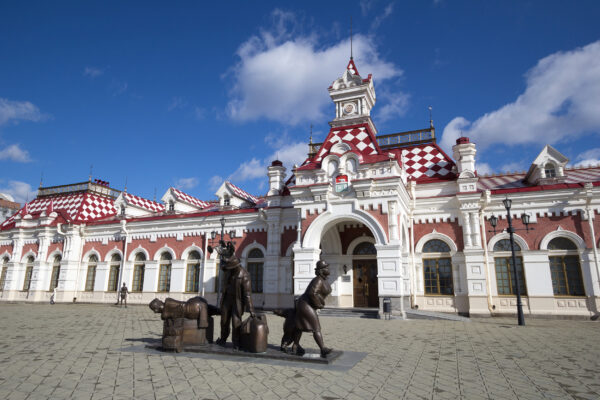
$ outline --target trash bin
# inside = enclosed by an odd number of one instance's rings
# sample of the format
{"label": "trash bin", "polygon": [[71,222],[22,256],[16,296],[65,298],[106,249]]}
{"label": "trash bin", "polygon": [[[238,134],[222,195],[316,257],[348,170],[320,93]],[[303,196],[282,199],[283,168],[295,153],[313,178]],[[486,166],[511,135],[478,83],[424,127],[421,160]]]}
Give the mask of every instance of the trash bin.
{"label": "trash bin", "polygon": [[389,319],[391,312],[391,298],[387,297],[385,298],[383,298],[383,312],[386,319]]}

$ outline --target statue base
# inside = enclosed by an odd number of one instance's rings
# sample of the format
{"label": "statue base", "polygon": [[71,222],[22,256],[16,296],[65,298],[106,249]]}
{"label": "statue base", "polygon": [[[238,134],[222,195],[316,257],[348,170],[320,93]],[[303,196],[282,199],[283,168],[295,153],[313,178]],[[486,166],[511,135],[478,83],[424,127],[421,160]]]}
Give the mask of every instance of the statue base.
{"label": "statue base", "polygon": [[[264,353],[253,353],[242,350],[234,350],[231,343],[227,343],[225,347],[214,344],[198,345],[182,345],[182,352],[200,353],[220,355],[243,358],[254,358],[301,362],[320,364],[331,364],[343,354],[343,352],[334,350],[325,357],[321,357],[319,350],[305,349],[305,354],[301,356],[280,351],[279,346],[269,345]],[[145,347],[161,351],[174,351],[169,348],[164,348],[160,345],[148,345]]]}

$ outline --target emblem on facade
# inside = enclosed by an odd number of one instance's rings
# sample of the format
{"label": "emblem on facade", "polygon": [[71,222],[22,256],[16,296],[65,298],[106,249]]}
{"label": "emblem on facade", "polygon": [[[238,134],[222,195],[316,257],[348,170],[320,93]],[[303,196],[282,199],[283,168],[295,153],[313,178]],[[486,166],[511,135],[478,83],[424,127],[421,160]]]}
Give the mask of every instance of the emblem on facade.
{"label": "emblem on facade", "polygon": [[349,183],[348,176],[346,175],[338,175],[335,179],[335,191],[339,193],[347,191],[349,187]]}

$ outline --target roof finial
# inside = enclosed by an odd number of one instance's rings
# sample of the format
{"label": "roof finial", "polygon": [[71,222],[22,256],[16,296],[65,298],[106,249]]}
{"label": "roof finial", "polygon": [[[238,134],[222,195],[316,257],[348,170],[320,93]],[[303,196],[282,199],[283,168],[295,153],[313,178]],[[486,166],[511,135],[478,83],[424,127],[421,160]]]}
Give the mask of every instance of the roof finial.
{"label": "roof finial", "polygon": [[434,127],[432,117],[432,106],[429,106],[428,109],[429,109],[430,123],[430,128],[433,128]]}
{"label": "roof finial", "polygon": [[43,184],[43,170],[41,173],[39,188],[42,188]]}
{"label": "roof finial", "polygon": [[352,22],[352,15],[350,18],[350,37],[351,51],[351,55],[350,59],[353,60],[353,39]]}
{"label": "roof finial", "polygon": [[124,192],[128,192],[127,191],[128,178],[126,175],[125,182]]}
{"label": "roof finial", "polygon": [[155,186],[154,191],[154,197],[153,201],[156,202],[156,196],[157,190]]}
{"label": "roof finial", "polygon": [[90,165],[89,181],[90,183],[92,180],[93,168],[93,164]]}
{"label": "roof finial", "polygon": [[312,138],[313,136],[313,125],[311,122],[310,127],[310,144],[314,143],[313,142]]}

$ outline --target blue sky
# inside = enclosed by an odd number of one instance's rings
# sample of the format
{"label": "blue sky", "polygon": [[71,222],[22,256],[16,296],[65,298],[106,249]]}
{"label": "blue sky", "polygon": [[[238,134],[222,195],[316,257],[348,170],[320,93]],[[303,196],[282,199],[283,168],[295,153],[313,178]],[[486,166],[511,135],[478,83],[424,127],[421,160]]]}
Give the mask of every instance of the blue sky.
{"label": "blue sky", "polygon": [[277,156],[290,167],[306,154],[310,123],[314,125],[315,140],[323,140],[334,112],[326,87],[343,72],[349,56],[349,19],[354,17],[354,57],[361,76],[373,72],[377,101],[372,115],[380,134],[426,128],[429,117],[427,107],[431,104],[439,143],[447,150],[460,131],[478,144],[479,172],[524,171],[547,142],[569,157],[572,165],[595,163],[600,159],[600,24],[600,4],[596,1],[474,1],[466,2],[440,0],[412,2],[359,1],[303,2],[91,2],[4,2],[0,4],[0,191],[12,194],[18,202],[33,197],[42,173],[45,186],[85,181],[93,164],[93,177],[108,181],[118,190],[127,185],[130,192],[150,198],[159,197],[172,185],[208,201],[224,178],[257,195],[266,193],[265,166]]}

